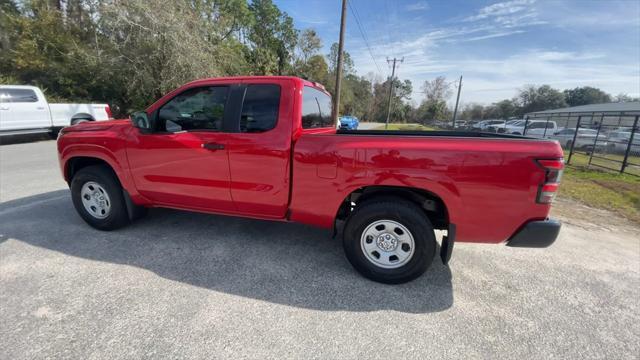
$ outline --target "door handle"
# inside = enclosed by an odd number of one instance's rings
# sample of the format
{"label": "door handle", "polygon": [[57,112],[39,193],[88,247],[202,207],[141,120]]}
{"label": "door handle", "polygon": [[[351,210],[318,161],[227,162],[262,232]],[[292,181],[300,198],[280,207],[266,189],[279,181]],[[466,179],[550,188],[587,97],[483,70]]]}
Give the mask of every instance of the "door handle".
{"label": "door handle", "polygon": [[222,150],[226,147],[222,144],[217,143],[211,142],[213,143],[204,143],[202,144],[202,148],[212,151],[221,150]]}

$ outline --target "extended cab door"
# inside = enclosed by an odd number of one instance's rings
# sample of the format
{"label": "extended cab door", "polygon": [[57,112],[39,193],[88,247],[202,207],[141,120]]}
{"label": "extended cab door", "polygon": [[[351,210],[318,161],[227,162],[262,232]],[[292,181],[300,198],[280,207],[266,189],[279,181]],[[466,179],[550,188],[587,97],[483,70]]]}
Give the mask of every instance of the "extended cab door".
{"label": "extended cab door", "polygon": [[292,133],[292,124],[295,96],[294,82],[286,79],[257,79],[253,80],[244,80],[236,93],[239,112],[232,132],[228,134],[227,143],[231,181],[230,183],[231,191],[237,210],[243,214],[269,218],[284,218],[288,207],[290,184],[290,164]]}
{"label": "extended cab door", "polygon": [[10,130],[31,129],[48,128],[52,126],[48,107],[45,98],[41,93],[39,97],[34,88],[4,87],[0,87],[0,130]]}
{"label": "extended cab door", "polygon": [[154,122],[154,131],[147,133],[135,128],[130,131],[128,136],[126,150],[132,177],[139,193],[156,204],[189,209],[223,212],[235,212],[229,186],[230,181],[227,136],[225,132],[225,118],[230,113],[228,104],[230,85],[211,85],[188,88],[169,99],[150,114]]}

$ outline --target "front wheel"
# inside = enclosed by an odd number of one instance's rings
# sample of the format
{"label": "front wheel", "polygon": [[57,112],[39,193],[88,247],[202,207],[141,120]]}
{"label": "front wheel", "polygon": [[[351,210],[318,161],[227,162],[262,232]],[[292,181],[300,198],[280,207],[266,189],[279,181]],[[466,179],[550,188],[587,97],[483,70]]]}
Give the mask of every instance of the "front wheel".
{"label": "front wheel", "polygon": [[82,168],[73,178],[71,184],[71,193],[74,206],[79,215],[90,225],[95,228],[102,230],[111,230],[119,228],[128,224],[129,220],[128,214],[121,187],[117,179],[111,170],[104,166],[99,165]]}
{"label": "front wheel", "polygon": [[375,281],[391,284],[397,284],[407,282],[416,278],[423,274],[431,264],[435,255],[436,243],[433,227],[422,210],[413,203],[398,199],[386,199],[378,201],[374,200],[368,201],[355,208],[346,225],[343,236],[343,244],[346,255],[350,263],[364,276]]}

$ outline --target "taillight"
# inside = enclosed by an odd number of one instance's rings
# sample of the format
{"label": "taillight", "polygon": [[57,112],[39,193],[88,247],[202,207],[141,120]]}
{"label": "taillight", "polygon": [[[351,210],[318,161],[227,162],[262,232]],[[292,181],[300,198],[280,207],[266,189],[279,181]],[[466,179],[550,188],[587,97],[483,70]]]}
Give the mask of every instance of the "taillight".
{"label": "taillight", "polygon": [[107,112],[108,119],[112,119],[113,117],[111,110],[109,105],[108,104],[105,108],[106,114]]}
{"label": "taillight", "polygon": [[536,202],[543,204],[550,204],[555,199],[564,168],[564,163],[563,159],[541,159],[537,161],[538,165],[544,169],[545,173],[544,182],[539,187],[537,199]]}

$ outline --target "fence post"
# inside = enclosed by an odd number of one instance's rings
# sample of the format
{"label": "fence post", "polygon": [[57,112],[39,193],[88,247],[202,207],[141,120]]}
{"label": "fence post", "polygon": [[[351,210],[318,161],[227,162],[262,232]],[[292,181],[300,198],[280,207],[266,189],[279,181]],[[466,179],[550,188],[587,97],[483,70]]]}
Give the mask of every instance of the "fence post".
{"label": "fence post", "polygon": [[544,132],[542,133],[542,137],[543,139],[547,137],[547,130],[549,127],[549,121],[551,118],[551,116],[550,115],[547,119],[547,121],[544,125]]}
{"label": "fence post", "polygon": [[638,121],[640,116],[636,115],[631,132],[631,133],[628,145],[626,150],[621,169],[620,173],[624,173],[625,170],[628,162],[628,157],[630,152],[633,145],[634,136],[637,130],[638,126]]}
{"label": "fence post", "polygon": [[594,141],[593,147],[591,150],[590,156],[588,164],[588,168],[590,167],[592,160],[594,152],[595,153],[597,145],[599,134],[601,130],[604,117],[604,112],[602,116],[601,114],[600,122],[597,129],[596,137]]}
{"label": "fence post", "polygon": [[525,123],[523,131],[522,136],[525,136],[526,134],[528,124],[529,120],[529,116],[527,115],[525,118]]}
{"label": "fence post", "polygon": [[573,139],[571,144],[569,157],[567,163],[568,164],[572,163],[571,162],[572,157],[574,149],[576,137],[577,137],[578,130],[580,126],[582,116],[579,116],[577,121],[576,128],[575,130]]}

